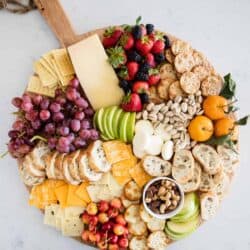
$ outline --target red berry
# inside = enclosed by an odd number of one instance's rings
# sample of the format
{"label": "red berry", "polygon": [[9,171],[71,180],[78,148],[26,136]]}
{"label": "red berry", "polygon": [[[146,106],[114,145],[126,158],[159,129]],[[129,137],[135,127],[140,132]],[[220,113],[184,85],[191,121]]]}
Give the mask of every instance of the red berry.
{"label": "red berry", "polygon": [[98,204],[98,208],[100,212],[105,212],[109,209],[109,205],[107,201],[101,200]]}
{"label": "red berry", "polygon": [[128,33],[124,33],[126,34],[123,34],[120,40],[120,44],[122,45],[125,50],[127,50],[131,49],[134,45],[134,39],[132,35],[133,34]]}
{"label": "red berry", "polygon": [[118,209],[114,208],[110,208],[108,211],[108,217],[111,218],[115,218],[119,213]]}
{"label": "red berry", "polygon": [[146,56],[145,60],[153,69],[155,67],[156,63],[155,62],[154,55],[152,53],[148,53]]}
{"label": "red berry", "polygon": [[117,235],[119,236],[124,234],[124,226],[123,226],[119,224],[115,224],[113,228],[113,232]]}
{"label": "red berry", "polygon": [[118,236],[112,233],[109,237],[109,240],[111,244],[116,244],[117,243],[119,238],[118,237]]}
{"label": "red berry", "polygon": [[89,203],[86,209],[87,213],[90,215],[96,215],[98,211],[98,209],[96,203],[90,202],[92,203]]}
{"label": "red berry", "polygon": [[90,216],[89,223],[90,224],[95,225],[95,227],[98,223],[98,216],[96,215],[94,216]]}
{"label": "red berry", "polygon": [[158,74],[154,74],[156,75],[150,75],[148,81],[149,85],[153,85],[157,84],[160,80],[160,75]]}
{"label": "red berry", "polygon": [[129,78],[129,80],[133,80],[135,76],[139,69],[139,64],[136,62],[128,62],[126,66],[127,66],[127,70]]}
{"label": "red berry", "polygon": [[110,203],[111,207],[118,209],[120,209],[122,205],[121,200],[119,198],[115,198],[113,199],[112,199]]}
{"label": "red berry", "polygon": [[82,215],[82,220],[84,224],[89,224],[90,217],[87,212],[84,212]]}
{"label": "red berry", "polygon": [[123,33],[121,30],[113,28],[112,26],[111,28],[107,29],[104,34],[104,37],[102,42],[104,47],[107,48],[109,48],[115,46],[118,41]]}
{"label": "red berry", "polygon": [[119,250],[119,246],[116,244],[109,244],[108,249],[109,250]]}
{"label": "red berry", "polygon": [[117,221],[115,222],[121,225],[125,226],[127,223],[123,215],[121,215],[121,214],[117,216],[115,220]]}
{"label": "red berry", "polygon": [[138,93],[138,94],[146,92],[149,88],[149,86],[148,82],[142,81],[138,81],[134,83],[133,86],[133,92]]}
{"label": "red berry", "polygon": [[103,224],[104,223],[108,222],[109,221],[109,217],[108,217],[107,213],[100,213],[99,215],[98,213],[98,218],[99,222]]}
{"label": "red berry", "polygon": [[131,112],[140,112],[142,109],[142,104],[140,98],[140,97],[137,93],[133,93],[125,96],[121,105],[121,106],[124,111]]}
{"label": "red berry", "polygon": [[124,237],[121,237],[118,242],[119,246],[122,248],[127,248],[129,243],[128,239]]}
{"label": "red berry", "polygon": [[163,40],[157,40],[154,44],[152,48],[151,52],[155,54],[159,54],[163,52],[165,47],[165,44]]}
{"label": "red berry", "polygon": [[141,55],[146,56],[151,50],[154,44],[152,40],[147,36],[143,36],[141,39],[136,41],[136,48],[140,53]]}
{"label": "red berry", "polygon": [[84,230],[82,233],[81,237],[83,241],[87,242],[89,239],[89,233],[91,233],[87,230]]}

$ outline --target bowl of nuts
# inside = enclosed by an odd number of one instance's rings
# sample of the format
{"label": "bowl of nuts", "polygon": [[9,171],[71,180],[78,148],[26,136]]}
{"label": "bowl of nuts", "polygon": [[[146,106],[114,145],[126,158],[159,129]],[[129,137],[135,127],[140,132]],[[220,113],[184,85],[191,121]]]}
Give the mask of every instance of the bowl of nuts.
{"label": "bowl of nuts", "polygon": [[148,182],[144,188],[143,195],[143,204],[147,212],[151,215],[159,219],[167,219],[172,217],[176,215],[183,208],[184,202],[184,193],[180,185],[174,180],[170,178],[166,177],[157,177]]}

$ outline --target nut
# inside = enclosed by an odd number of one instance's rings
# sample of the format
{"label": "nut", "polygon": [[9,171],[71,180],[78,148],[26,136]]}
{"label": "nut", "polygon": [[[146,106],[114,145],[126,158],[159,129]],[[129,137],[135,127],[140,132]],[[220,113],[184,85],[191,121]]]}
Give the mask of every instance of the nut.
{"label": "nut", "polygon": [[147,120],[148,116],[148,114],[147,110],[145,110],[142,112],[142,116],[143,120]]}
{"label": "nut", "polygon": [[166,192],[166,188],[163,186],[161,186],[158,192],[158,195],[161,196],[165,194]]}
{"label": "nut", "polygon": [[146,111],[151,111],[154,106],[154,103],[149,103],[146,108],[148,110]]}

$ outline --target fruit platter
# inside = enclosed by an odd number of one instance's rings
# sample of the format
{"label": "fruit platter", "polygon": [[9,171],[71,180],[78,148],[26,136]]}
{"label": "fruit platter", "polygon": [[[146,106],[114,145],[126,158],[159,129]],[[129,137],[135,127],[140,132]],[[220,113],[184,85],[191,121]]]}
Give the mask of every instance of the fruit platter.
{"label": "fruit platter", "polygon": [[239,161],[238,127],[247,123],[248,116],[238,119],[236,114],[235,97],[236,84],[230,73],[222,77],[203,54],[192,47],[189,43],[157,29],[154,24],[143,24],[139,16],[134,24],[114,26],[88,33],[85,37],[74,43],[45,53],[33,63],[34,74],[30,76],[24,92],[18,97],[13,98],[12,103],[16,108],[15,119],[9,132],[8,153],[17,160],[19,175],[29,192],[28,204],[42,211],[44,224],[58,230],[63,236],[72,237],[84,244],[90,245],[102,250],[126,250],[165,249],[171,244],[188,236],[197,230],[200,225],[215,216],[223,199],[227,194]]}

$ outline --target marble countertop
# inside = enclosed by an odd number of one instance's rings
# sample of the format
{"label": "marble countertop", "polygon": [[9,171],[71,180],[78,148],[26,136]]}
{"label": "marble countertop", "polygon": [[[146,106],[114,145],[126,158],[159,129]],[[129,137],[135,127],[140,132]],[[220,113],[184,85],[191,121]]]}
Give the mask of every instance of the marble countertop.
{"label": "marble countertop", "polygon": [[[133,22],[137,16],[142,15],[145,22],[154,22],[159,28],[191,42],[194,47],[204,52],[222,75],[231,72],[238,85],[237,95],[239,99],[240,115],[250,113],[249,103],[250,81],[250,34],[249,30],[250,16],[250,0],[219,0],[202,1],[196,0],[186,1],[182,0],[170,1],[163,0],[153,1],[134,0],[120,1],[114,0],[104,1],[92,0],[83,5],[83,1],[71,0],[62,1],[78,33],[82,33],[95,28],[115,24]],[[32,64],[41,54],[58,46],[58,42],[38,12],[34,11],[25,15],[14,15],[4,11],[0,11],[0,112],[0,152],[6,151],[7,133],[13,120],[11,113],[14,109],[10,105],[11,98],[21,94],[32,71]],[[27,205],[28,195],[18,175],[16,162],[7,155],[0,163],[0,198],[0,250],[46,250],[91,249],[71,239],[63,237],[53,229],[43,225],[42,216],[38,210]],[[241,147],[241,162],[229,196],[225,200],[215,218],[204,225],[192,235],[168,248],[172,250],[182,249],[189,250],[250,250],[250,235],[249,231],[250,213],[250,184],[249,149],[250,133],[249,126],[241,129],[240,143]]]}

